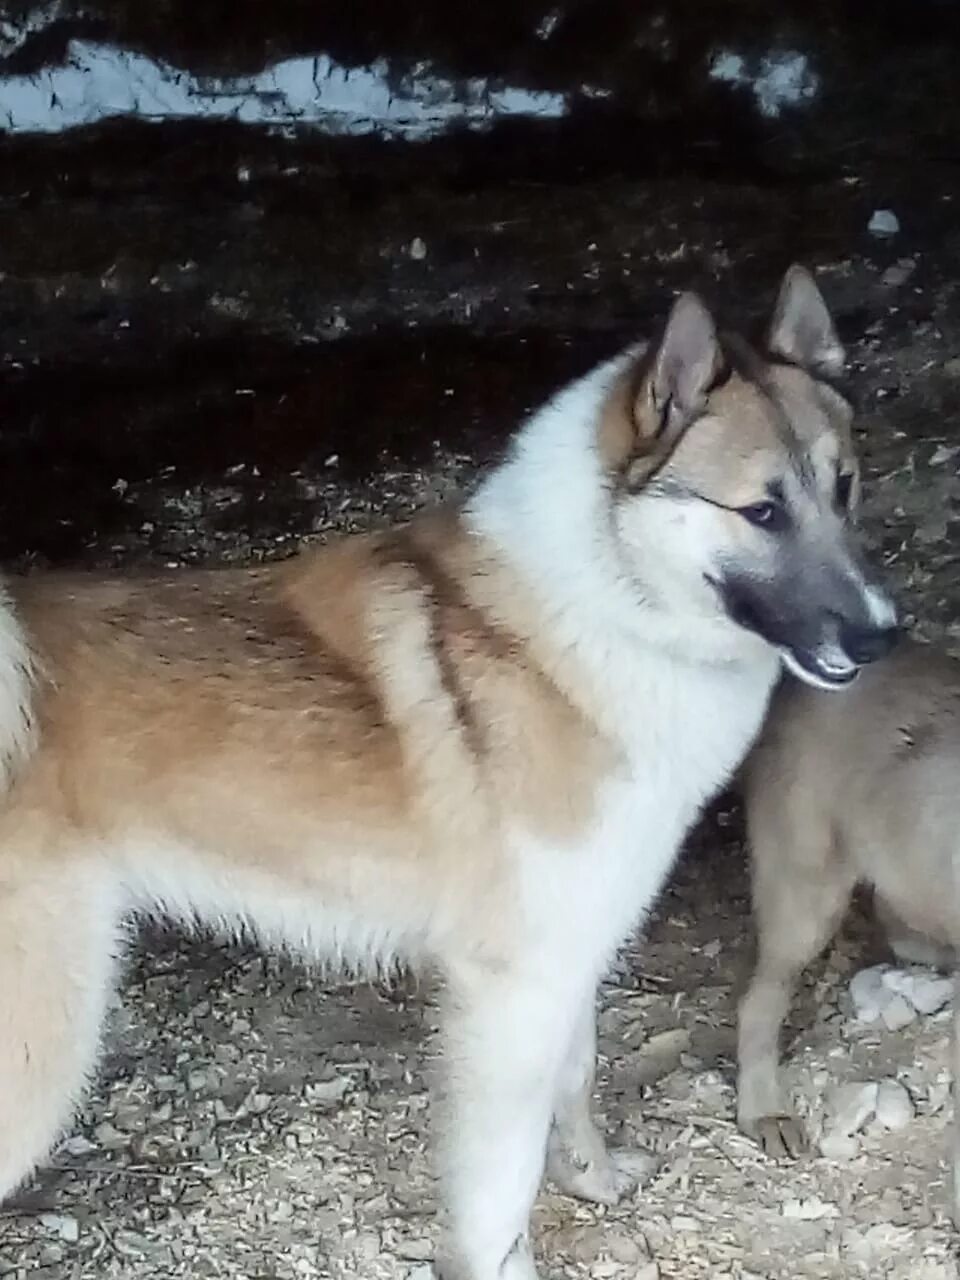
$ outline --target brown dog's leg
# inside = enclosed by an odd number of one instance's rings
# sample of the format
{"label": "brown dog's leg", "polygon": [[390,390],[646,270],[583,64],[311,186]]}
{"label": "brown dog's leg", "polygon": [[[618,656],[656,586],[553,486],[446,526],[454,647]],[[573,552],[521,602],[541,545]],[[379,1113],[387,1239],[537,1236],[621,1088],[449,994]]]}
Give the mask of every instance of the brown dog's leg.
{"label": "brown dog's leg", "polygon": [[818,865],[813,870],[810,856],[798,856],[793,861],[783,845],[767,859],[763,845],[755,845],[753,894],[758,940],[758,959],[753,978],[740,1007],[738,1035],[738,1121],[742,1129],[757,1140],[768,1156],[800,1155],[808,1146],[803,1128],[782,1099],[778,1072],[779,1036],[798,974],[818,953],[835,929],[855,884],[847,869],[826,851],[813,859]]}

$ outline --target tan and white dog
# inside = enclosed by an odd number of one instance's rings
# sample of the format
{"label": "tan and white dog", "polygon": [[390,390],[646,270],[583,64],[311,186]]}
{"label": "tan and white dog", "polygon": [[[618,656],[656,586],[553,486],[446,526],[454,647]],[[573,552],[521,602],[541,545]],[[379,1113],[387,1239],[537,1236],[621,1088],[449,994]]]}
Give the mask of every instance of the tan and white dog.
{"label": "tan and white dog", "polygon": [[631,349],[562,391],[523,426],[509,454],[460,508],[426,515],[398,531],[350,537],[279,567],[137,578],[41,575],[9,582],[0,635],[0,720],[6,796],[0,812],[0,1196],[12,1191],[52,1145],[94,1064],[126,917],[139,911],[253,931],[265,942],[361,969],[397,957],[441,971],[447,999],[441,1274],[448,1280],[533,1280],[527,1221],[545,1168],[570,1192],[612,1202],[627,1181],[591,1119],[595,989],[616,948],[651,908],[692,821],[740,762],[760,726],[781,662],[817,685],[839,687],[890,645],[894,608],[863,574],[846,516],[856,479],[847,401],[828,384],[843,358],[828,312],[809,274],[795,267],[785,277],[763,351],[718,336],[708,311],[692,294],[677,300],[659,342]]}

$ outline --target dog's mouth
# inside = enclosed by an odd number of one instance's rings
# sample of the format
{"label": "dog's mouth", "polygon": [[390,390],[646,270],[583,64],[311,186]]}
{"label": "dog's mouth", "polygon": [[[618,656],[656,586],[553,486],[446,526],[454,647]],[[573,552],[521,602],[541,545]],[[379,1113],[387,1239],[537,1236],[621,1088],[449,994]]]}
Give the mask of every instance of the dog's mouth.
{"label": "dog's mouth", "polygon": [[805,683],[816,688],[833,691],[846,687],[855,680],[861,668],[835,647],[831,646],[830,650],[824,655],[780,647],[779,651],[783,664],[790,673]]}

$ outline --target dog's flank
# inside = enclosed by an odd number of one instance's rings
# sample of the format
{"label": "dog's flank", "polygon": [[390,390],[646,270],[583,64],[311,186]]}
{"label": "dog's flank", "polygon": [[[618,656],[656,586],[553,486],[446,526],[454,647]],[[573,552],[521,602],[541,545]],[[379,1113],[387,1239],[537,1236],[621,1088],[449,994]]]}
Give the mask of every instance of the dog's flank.
{"label": "dog's flank", "polygon": [[[777,693],[761,738],[744,772],[758,945],[757,967],[740,1013],[738,1110],[741,1126],[771,1154],[800,1154],[807,1146],[804,1129],[785,1104],[778,1077],[778,1038],[797,976],[832,937],[859,882],[873,887],[879,916],[895,952],[906,960],[943,963],[955,958],[960,936],[960,901],[957,879],[960,856],[960,799],[956,788],[960,763],[960,663],[922,645],[904,642],[892,657],[863,675],[858,685],[840,700],[790,683]],[[955,1122],[952,1213],[960,1226],[960,1119]],[[954,1012],[954,1106],[960,1118],[960,1075],[957,1058],[960,1034]]]}
{"label": "dog's flank", "polygon": [[[782,655],[818,683],[841,684],[864,658],[844,649],[853,633],[886,643],[893,611],[859,566],[848,512],[835,501],[836,472],[855,475],[847,406],[820,377],[836,335],[811,278],[796,269],[785,277],[767,344],[746,376],[729,366],[708,310],[692,295],[679,298],[658,342],[623,353],[564,390],[522,427],[509,454],[463,506],[422,515],[403,530],[349,537],[281,567],[136,578],[38,575],[10,584],[14,604],[43,674],[31,700],[38,736],[0,810],[0,1195],[21,1181],[52,1142],[93,1063],[122,920],[139,911],[253,931],[266,943],[362,969],[398,960],[438,967],[445,980],[446,1127],[441,1156],[445,1215],[441,1270],[447,1280],[533,1280],[527,1221],[545,1168],[570,1193],[610,1203],[629,1181],[592,1121],[595,986],[616,948],[649,910],[698,811],[736,769],[759,727]],[[774,491],[786,528],[767,529],[754,517]],[[13,710],[2,724],[10,742],[20,733]]]}

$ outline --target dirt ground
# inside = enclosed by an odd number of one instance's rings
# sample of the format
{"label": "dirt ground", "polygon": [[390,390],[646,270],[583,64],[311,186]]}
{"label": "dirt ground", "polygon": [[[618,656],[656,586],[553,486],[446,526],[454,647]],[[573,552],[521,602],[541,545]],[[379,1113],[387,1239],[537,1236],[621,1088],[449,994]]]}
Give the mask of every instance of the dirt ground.
{"label": "dirt ground", "polygon": [[[64,143],[0,139],[0,555],[12,568],[242,562],[289,554],[300,542],[401,517],[471,481],[522,414],[563,381],[645,329],[675,289],[695,284],[751,323],[763,312],[779,272],[797,256],[816,268],[849,345],[867,475],[864,532],[919,631],[960,649],[960,259],[952,140],[936,138],[936,154],[899,154],[856,164],[839,145],[825,173],[749,172],[749,155],[732,181],[728,154],[664,130],[656,152],[633,160],[625,127],[611,140],[600,125],[554,142],[536,132],[393,152],[365,142],[348,153],[328,140],[284,147],[237,131],[114,130]],[[435,1198],[425,1144],[436,1003],[429,981],[351,986],[249,947],[151,929],[135,933],[99,1076],[69,1135],[34,1181],[0,1211],[0,1278],[59,1280],[310,1280],[429,1280]],[[816,1137],[853,1084],[898,1080],[909,1092],[911,1119],[895,1130],[869,1120],[846,1156],[780,1164],[767,1160],[734,1126],[734,1010],[753,952],[742,834],[735,800],[722,800],[695,834],[645,936],[631,943],[602,991],[598,1104],[612,1141],[649,1150],[657,1170],[632,1200],[603,1211],[544,1190],[534,1218],[544,1277],[556,1280],[853,1280],[945,1280],[960,1273],[945,1213],[948,1015],[921,1016],[896,1033],[855,1019],[847,986],[858,969],[885,957],[864,903],[797,994],[787,1045],[789,1083]],[[875,209],[894,208],[902,231],[884,240],[866,230]]]}

